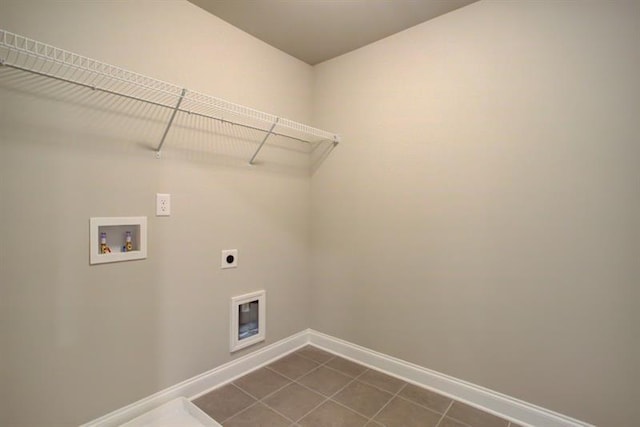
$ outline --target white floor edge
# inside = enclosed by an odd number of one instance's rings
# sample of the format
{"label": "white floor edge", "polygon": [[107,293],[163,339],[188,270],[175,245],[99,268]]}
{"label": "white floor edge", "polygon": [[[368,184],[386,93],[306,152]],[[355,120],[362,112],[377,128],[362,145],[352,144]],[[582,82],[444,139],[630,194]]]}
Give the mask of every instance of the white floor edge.
{"label": "white floor edge", "polygon": [[467,382],[428,369],[351,343],[313,330],[307,329],[201,374],[84,424],[79,427],[116,427],[177,397],[185,397],[192,399],[230,382],[308,344],[383,372],[419,386],[424,387],[492,413],[524,426],[565,427],[595,427],[591,425],[572,418]]}

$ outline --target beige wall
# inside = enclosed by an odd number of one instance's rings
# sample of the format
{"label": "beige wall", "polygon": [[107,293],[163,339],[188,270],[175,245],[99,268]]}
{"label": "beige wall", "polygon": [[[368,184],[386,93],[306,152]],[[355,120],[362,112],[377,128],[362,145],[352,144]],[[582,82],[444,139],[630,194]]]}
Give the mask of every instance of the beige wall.
{"label": "beige wall", "polygon": [[[229,361],[229,297],[265,288],[269,306],[267,344],[309,327],[309,181],[305,156],[297,152],[298,146],[284,143],[263,150],[261,166],[246,166],[255,143],[221,137],[215,130],[249,138],[247,133],[182,117],[172,130],[161,161],[156,159],[150,147],[157,145],[168,115],[166,111],[37,78],[2,67],[0,81],[0,426],[67,426],[82,423]],[[0,1],[0,27],[164,80],[303,122],[310,121],[312,68],[252,38],[185,1],[70,2]],[[149,258],[143,261],[89,266],[89,218],[93,216],[129,216],[146,215],[149,221]],[[171,192],[173,216],[166,218],[154,217],[156,192]],[[220,271],[220,249],[239,248],[240,268]]]}
{"label": "beige wall", "polygon": [[[159,141],[168,112],[0,69],[0,426],[73,425],[93,418],[228,361],[228,297],[264,287],[269,301],[267,344],[309,327],[600,425],[639,425],[638,390],[640,350],[635,327],[640,321],[639,144],[640,89],[639,8],[635,2],[480,2],[324,64],[314,70],[182,1],[66,2],[4,0],[0,4],[0,27],[146,74],[263,110],[341,132],[344,140],[313,175],[310,191],[305,158],[290,143],[268,149],[257,167],[245,166],[254,146],[241,131],[179,117],[161,161],[149,149]],[[149,216],[149,256],[148,260],[90,267],[88,263],[88,220],[91,216]],[[240,248],[240,269],[218,270],[220,249]],[[154,193],[172,193],[172,217],[154,217]]]}
{"label": "beige wall", "polygon": [[483,1],[466,7],[316,67],[314,113],[316,125],[339,130],[345,141],[312,177],[312,328],[599,425],[640,426],[638,380],[640,305],[640,119],[640,4],[636,2]]}

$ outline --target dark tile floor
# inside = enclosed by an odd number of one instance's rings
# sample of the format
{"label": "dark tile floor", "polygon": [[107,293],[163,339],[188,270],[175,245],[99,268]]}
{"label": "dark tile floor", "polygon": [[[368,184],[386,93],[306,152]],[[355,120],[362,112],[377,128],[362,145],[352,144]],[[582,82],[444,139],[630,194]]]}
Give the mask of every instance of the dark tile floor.
{"label": "dark tile floor", "polygon": [[307,346],[270,364],[194,400],[194,403],[225,427],[286,427],[290,426],[333,427],[365,426],[370,427],[519,427],[513,423],[438,394],[365,367],[311,346]]}

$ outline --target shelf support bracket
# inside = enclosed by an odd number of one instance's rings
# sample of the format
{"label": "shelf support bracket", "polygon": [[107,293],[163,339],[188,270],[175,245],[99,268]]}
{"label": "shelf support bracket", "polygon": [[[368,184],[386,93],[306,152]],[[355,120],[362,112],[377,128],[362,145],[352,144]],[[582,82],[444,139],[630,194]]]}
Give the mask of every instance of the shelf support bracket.
{"label": "shelf support bracket", "polygon": [[156,150],[156,157],[159,158],[161,157],[161,150],[164,143],[178,111],[182,101],[186,93],[186,88],[183,88],[180,96],[178,100],[176,105],[173,110],[171,116],[163,134],[159,145]]}
{"label": "shelf support bracket", "polygon": [[254,161],[256,157],[269,137],[271,135],[272,135],[273,131],[279,120],[279,118],[276,118],[276,119],[265,136],[255,152],[249,161],[249,164],[252,165],[254,164]]}

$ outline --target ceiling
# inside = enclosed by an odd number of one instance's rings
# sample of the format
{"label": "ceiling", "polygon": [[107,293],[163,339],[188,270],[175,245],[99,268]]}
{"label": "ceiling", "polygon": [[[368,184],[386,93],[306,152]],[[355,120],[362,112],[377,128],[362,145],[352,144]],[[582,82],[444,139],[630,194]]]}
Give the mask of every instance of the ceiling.
{"label": "ceiling", "polygon": [[469,4],[478,0],[188,0],[240,29],[289,54],[309,64],[313,65],[343,54]]}

